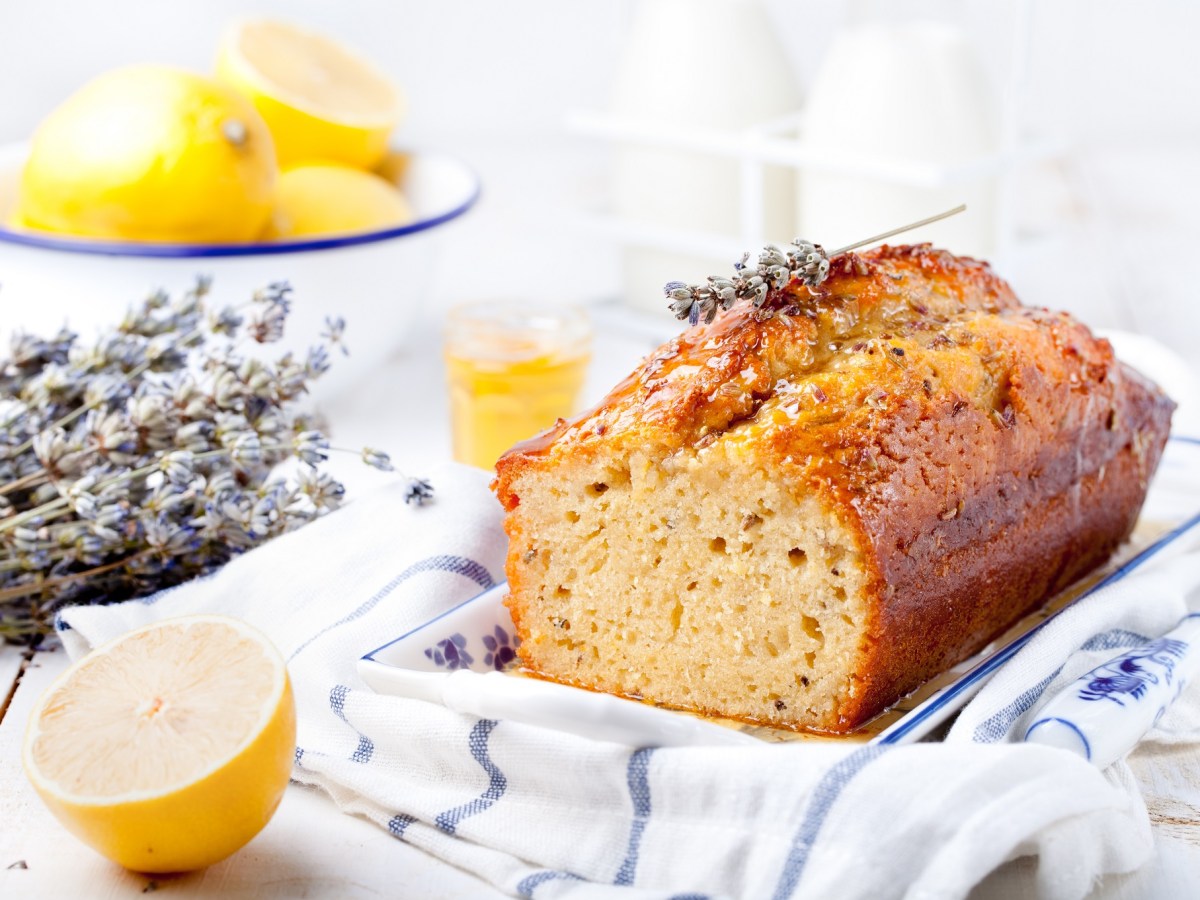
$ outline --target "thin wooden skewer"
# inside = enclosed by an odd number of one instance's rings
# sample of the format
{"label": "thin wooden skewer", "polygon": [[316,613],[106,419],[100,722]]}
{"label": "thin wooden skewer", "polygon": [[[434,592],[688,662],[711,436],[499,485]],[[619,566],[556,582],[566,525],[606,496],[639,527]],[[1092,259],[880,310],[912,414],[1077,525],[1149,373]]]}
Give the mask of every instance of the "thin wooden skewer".
{"label": "thin wooden skewer", "polygon": [[896,228],[838,249],[829,254],[829,258],[842,254],[922,226],[936,222],[965,211],[967,207],[964,203],[954,208],[925,219]]}

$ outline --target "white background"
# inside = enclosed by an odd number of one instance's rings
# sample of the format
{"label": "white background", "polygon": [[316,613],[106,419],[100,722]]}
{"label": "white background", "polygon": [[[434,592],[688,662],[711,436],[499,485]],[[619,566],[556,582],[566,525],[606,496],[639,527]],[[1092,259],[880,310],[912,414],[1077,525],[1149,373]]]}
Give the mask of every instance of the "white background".
{"label": "white background", "polygon": [[[458,231],[474,262],[456,268],[437,291],[442,301],[493,295],[598,297],[619,289],[618,258],[609,247],[589,239],[585,246],[562,228],[564,207],[604,192],[605,150],[563,134],[562,117],[569,108],[603,108],[635,4],[626,0],[439,0],[243,2],[236,0],[43,0],[0,2],[0,141],[23,139],[52,107],[94,74],[130,61],[161,61],[207,70],[224,23],[241,13],[262,12],[305,22],[362,50],[406,89],[411,111],[397,139],[406,143],[455,151],[483,172],[486,191],[481,207]],[[1198,335],[1189,265],[1200,224],[1200,5],[1190,0],[1047,0],[1036,5],[1025,124],[1030,132],[1065,136],[1073,147],[1069,157],[1022,180],[1018,213],[1026,241],[1004,271],[1027,302],[1079,310],[1095,325],[1137,328],[1165,336],[1176,348],[1187,349]],[[766,5],[787,49],[802,89],[809,83],[836,26],[864,4],[771,1]],[[949,14],[967,26],[1001,86],[1011,23],[1006,3],[904,3],[913,13]],[[721,48],[666,47],[686,65],[721,65]],[[547,277],[533,278],[530,266],[541,266]]]}

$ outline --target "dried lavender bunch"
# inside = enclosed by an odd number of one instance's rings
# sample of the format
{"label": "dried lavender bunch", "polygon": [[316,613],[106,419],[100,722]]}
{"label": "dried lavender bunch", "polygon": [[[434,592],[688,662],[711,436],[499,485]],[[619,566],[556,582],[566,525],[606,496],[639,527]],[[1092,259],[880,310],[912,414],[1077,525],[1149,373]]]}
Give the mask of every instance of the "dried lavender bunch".
{"label": "dried lavender bunch", "polygon": [[687,319],[691,325],[712,322],[718,309],[729,309],[740,300],[748,300],[757,308],[762,308],[772,291],[780,290],[795,278],[810,287],[817,287],[828,275],[829,257],[821,246],[796,238],[786,251],[771,244],[761,252],[755,267],[748,267],[750,255],[747,251],[736,265],[733,278],[709,276],[705,285],[687,285],[681,282],[669,282],[663,290],[670,302],[669,307],[678,319]]}
{"label": "dried lavender bunch", "polygon": [[[88,344],[66,329],[47,339],[19,333],[12,338],[10,359],[0,361],[0,638],[31,643],[51,630],[55,611],[67,604],[141,596],[210,572],[249,548],[304,524],[341,505],[345,489],[319,467],[335,448],[298,405],[311,383],[330,368],[329,348],[341,345],[344,321],[329,321],[321,342],[300,359],[289,352],[271,363],[238,352],[243,342],[269,344],[281,338],[292,298],[287,283],[270,284],[241,308],[208,309],[209,282],[202,278],[177,301],[157,292],[130,311],[116,327]],[[432,490],[427,480],[409,479],[406,501],[425,502]],[[392,472],[388,454],[368,447],[360,453],[365,463]],[[291,479],[275,475],[276,466],[292,456],[300,462]]]}
{"label": "dried lavender bunch", "polygon": [[664,291],[670,309],[677,319],[686,320],[693,326],[700,322],[711,323],[719,309],[727,310],[740,300],[748,300],[764,316],[769,317],[771,312],[766,306],[768,299],[794,280],[814,290],[827,278],[831,258],[964,211],[965,204],[926,219],[899,227],[827,253],[820,244],[797,238],[785,249],[769,244],[759,255],[754,268],[748,266],[750,255],[747,251],[734,266],[735,274],[731,277],[709,276],[703,285],[690,285],[676,281],[665,284]]}

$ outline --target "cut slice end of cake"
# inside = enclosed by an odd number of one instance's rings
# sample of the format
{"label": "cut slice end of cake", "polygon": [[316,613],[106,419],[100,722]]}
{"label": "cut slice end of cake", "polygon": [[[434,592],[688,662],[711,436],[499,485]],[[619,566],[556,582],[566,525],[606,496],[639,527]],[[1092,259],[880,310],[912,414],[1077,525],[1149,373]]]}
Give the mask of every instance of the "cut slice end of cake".
{"label": "cut slice end of cake", "polygon": [[601,465],[526,475],[517,487],[524,499],[511,538],[521,561],[510,566],[513,589],[509,604],[522,639],[522,660],[533,672],[580,686],[712,714],[774,724],[833,723],[851,691],[869,610],[864,596],[872,579],[857,538],[816,493],[798,498],[752,462],[715,454],[678,460],[665,467],[642,457],[631,458],[629,467]]}

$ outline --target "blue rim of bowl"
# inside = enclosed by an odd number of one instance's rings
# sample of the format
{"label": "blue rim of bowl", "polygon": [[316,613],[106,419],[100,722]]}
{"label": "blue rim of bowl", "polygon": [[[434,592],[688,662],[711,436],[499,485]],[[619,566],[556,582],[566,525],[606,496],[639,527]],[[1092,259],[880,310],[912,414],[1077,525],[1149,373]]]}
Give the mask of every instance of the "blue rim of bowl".
{"label": "blue rim of bowl", "polygon": [[0,242],[49,250],[112,256],[166,258],[193,258],[236,257],[296,253],[366,245],[428,230],[459,217],[473,207],[481,195],[482,187],[478,175],[464,163],[452,157],[442,156],[467,169],[473,182],[470,194],[463,202],[442,213],[398,227],[346,235],[299,241],[235,244],[194,244],[103,241],[59,237],[16,231],[0,226]]}

